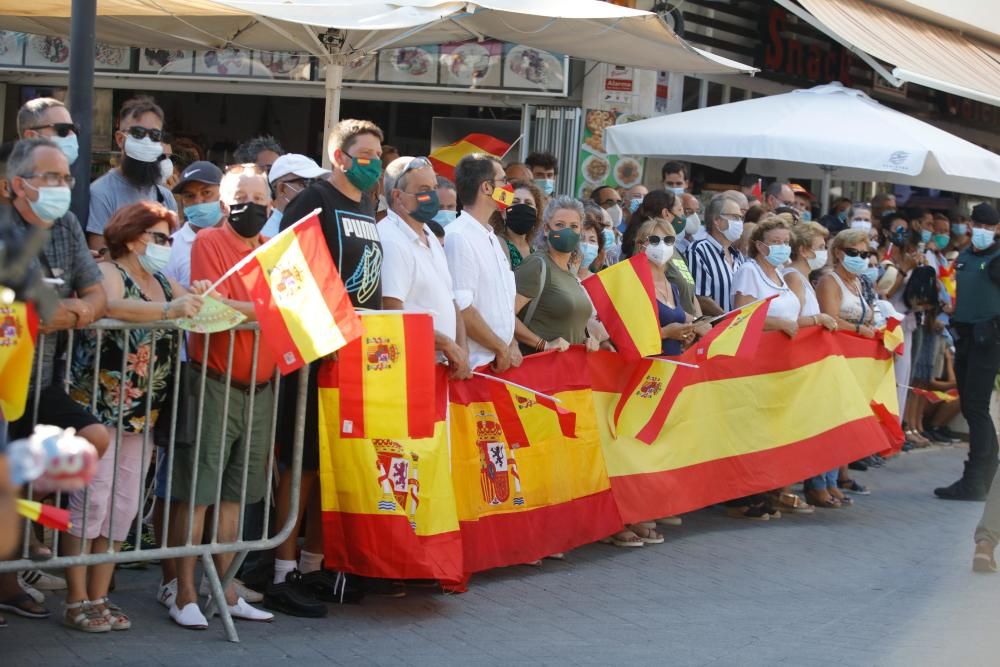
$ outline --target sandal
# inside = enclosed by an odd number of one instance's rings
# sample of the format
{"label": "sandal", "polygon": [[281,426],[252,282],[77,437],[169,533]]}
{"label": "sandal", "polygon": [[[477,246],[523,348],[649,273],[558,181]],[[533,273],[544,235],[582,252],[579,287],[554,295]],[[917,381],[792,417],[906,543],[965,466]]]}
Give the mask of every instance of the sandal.
{"label": "sandal", "polygon": [[761,521],[768,521],[771,517],[766,508],[762,503],[757,505],[741,507],[732,507],[727,509],[727,515],[734,518],[740,518]]}
{"label": "sandal", "polygon": [[22,617],[34,619],[44,619],[50,616],[51,612],[38,604],[34,600],[30,595],[22,590],[22,591],[10,598],[0,601],[0,610],[12,612]]}
{"label": "sandal", "polygon": [[994,573],[998,571],[998,567],[994,555],[994,546],[986,541],[977,543],[973,563],[973,571],[979,573]]}
{"label": "sandal", "polygon": [[131,629],[131,623],[129,618],[118,605],[112,602],[106,596],[96,599],[91,602],[109,623],[112,630],[117,631]]}
{"label": "sandal", "polygon": [[839,489],[843,490],[856,495],[870,495],[871,493],[867,488],[853,479],[847,479],[843,480],[838,480],[837,484]]}
{"label": "sandal", "polygon": [[[112,629],[108,619],[87,600],[83,600],[75,603],[64,603],[65,614],[63,618],[63,625],[88,633],[99,633],[108,632]],[[70,615],[73,610],[78,610],[76,614]]]}
{"label": "sandal", "polygon": [[782,510],[796,514],[811,514],[815,512],[815,507],[805,502],[797,494],[789,492],[778,494],[777,507]]}
{"label": "sandal", "polygon": [[632,530],[626,529],[599,541],[604,544],[612,544],[615,546],[623,548],[634,548],[644,546],[644,542]]}
{"label": "sandal", "polygon": [[648,527],[643,523],[632,525],[631,529],[644,544],[664,544],[665,538],[654,529]]}

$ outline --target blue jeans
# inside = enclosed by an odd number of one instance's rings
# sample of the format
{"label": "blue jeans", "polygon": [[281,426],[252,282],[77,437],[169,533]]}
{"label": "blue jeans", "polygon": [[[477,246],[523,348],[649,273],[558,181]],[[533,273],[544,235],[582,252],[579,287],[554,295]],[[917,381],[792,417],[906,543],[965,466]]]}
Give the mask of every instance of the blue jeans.
{"label": "blue jeans", "polygon": [[836,489],[837,487],[839,472],[839,467],[828,472],[806,480],[804,483],[805,490],[822,490],[831,488]]}

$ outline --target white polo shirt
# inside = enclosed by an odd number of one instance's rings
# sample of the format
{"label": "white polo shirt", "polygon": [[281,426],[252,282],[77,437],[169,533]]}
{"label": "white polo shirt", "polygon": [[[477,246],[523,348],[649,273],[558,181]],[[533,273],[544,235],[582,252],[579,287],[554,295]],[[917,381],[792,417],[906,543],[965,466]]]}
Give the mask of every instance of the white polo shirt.
{"label": "white polo shirt", "polygon": [[[500,241],[490,228],[480,223],[467,212],[463,211],[449,227],[445,240],[445,252],[453,280],[456,301],[461,311],[473,305],[487,324],[500,339],[508,344],[513,340],[515,319],[514,306],[516,290],[514,276]],[[475,368],[494,361],[495,354],[469,337],[468,341],[470,356],[470,365]]]}
{"label": "white polo shirt", "polygon": [[163,273],[185,288],[190,288],[190,275],[191,251],[193,243],[196,237],[196,233],[189,223],[185,222],[172,236],[171,252],[169,261]]}
{"label": "white polo shirt", "polygon": [[383,252],[381,271],[382,296],[397,299],[403,302],[404,310],[432,313],[435,331],[454,339],[457,331],[456,318],[452,280],[443,248],[427,225],[423,225],[424,239],[393,211],[389,210],[386,217],[377,226]]}

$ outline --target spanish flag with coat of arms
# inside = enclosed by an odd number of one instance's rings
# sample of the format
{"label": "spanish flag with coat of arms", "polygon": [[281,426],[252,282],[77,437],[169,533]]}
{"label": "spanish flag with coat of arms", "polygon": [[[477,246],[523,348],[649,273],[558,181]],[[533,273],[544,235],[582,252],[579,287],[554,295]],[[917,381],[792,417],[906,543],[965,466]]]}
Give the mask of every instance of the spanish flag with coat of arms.
{"label": "spanish flag with coat of arms", "polygon": [[0,305],[0,376],[3,380],[0,384],[0,417],[8,421],[15,421],[23,416],[27,399],[39,320],[31,303],[15,302],[8,305]]}
{"label": "spanish flag with coat of arms", "polygon": [[599,318],[608,332],[613,344],[626,360],[633,361],[646,356],[659,354],[663,348],[655,300],[655,291],[650,267],[645,255],[638,255],[607,268],[583,280],[582,285],[590,297]]}

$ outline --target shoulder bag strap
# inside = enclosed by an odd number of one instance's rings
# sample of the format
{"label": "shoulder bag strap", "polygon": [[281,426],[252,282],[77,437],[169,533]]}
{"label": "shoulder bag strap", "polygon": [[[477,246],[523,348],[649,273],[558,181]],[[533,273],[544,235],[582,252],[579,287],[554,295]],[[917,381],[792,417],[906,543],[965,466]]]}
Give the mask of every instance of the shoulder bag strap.
{"label": "shoulder bag strap", "polygon": [[545,287],[547,276],[547,262],[544,256],[541,259],[541,269],[540,284],[538,293],[529,305],[524,318],[522,321],[527,327],[532,319]]}

